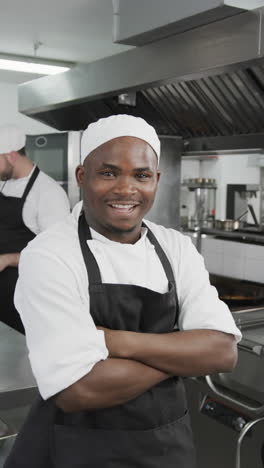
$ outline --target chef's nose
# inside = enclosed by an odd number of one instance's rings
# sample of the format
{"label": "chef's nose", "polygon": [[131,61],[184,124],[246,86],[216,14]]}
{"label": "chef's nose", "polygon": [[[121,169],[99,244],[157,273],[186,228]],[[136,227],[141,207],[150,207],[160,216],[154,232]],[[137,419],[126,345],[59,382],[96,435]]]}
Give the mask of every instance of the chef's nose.
{"label": "chef's nose", "polygon": [[116,183],[114,187],[114,192],[119,194],[126,195],[130,195],[136,192],[137,189],[136,188],[135,181],[133,177],[125,176],[119,176],[116,181]]}

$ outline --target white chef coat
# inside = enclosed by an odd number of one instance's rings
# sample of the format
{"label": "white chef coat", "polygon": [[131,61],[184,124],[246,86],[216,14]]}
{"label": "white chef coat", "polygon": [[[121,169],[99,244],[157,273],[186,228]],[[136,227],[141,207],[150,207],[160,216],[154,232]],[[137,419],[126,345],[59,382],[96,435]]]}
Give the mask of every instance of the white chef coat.
{"label": "white chef coat", "polygon": [[[22,214],[23,220],[26,226],[36,235],[54,223],[61,220],[70,213],[70,206],[68,198],[65,192],[59,184],[53,179],[42,171],[40,171],[24,203]],[[11,179],[5,182],[0,180],[0,192],[6,196],[21,198],[32,174],[35,168],[35,165],[28,176],[16,179]]]}
{"label": "white chef coat", "polygon": [[[69,386],[87,374],[98,361],[106,359],[108,355],[103,332],[97,330],[89,311],[88,277],[79,244],[78,231],[78,218],[82,205],[81,201],[74,208],[72,213],[63,222],[53,226],[31,241],[22,253],[19,268],[19,278],[15,293],[15,305],[20,314],[25,327],[30,360],[42,397],[46,399]],[[234,334],[239,341],[241,335],[227,306],[218,299],[216,289],[209,284],[208,276],[203,259],[188,238],[177,231],[146,221],[167,255],[174,273],[180,307],[179,328],[183,330],[198,329],[212,329]],[[103,282],[139,285],[163,293],[168,290],[168,281],[155,249],[146,236],[146,230],[135,244],[123,244],[109,240],[92,229],[92,240],[87,241],[98,263]]]}

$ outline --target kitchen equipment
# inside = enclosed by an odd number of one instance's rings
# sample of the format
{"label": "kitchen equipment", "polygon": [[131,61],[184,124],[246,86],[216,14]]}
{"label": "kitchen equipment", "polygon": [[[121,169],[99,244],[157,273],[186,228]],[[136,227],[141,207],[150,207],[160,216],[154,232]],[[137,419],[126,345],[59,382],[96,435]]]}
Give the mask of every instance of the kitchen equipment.
{"label": "kitchen equipment", "polygon": [[189,227],[193,229],[197,228],[206,227],[212,227],[215,215],[216,199],[216,189],[217,187],[215,179],[207,178],[195,178],[193,179],[185,179],[182,185],[187,187],[190,193],[192,199],[189,201],[189,205],[193,211],[190,217]]}
{"label": "kitchen equipment", "polygon": [[210,273],[210,283],[216,287],[221,297],[225,295],[225,300],[229,305],[238,326],[242,330],[243,338],[238,345],[238,365],[231,373],[223,373],[202,377],[187,379],[185,383],[187,391],[198,461],[198,468],[210,467],[219,468],[247,468],[251,466],[255,468],[263,468],[263,462],[264,392],[264,375],[263,371],[264,359],[264,284],[231,278]]}
{"label": "kitchen equipment", "polygon": [[253,282],[244,280],[240,280],[219,275],[210,274],[210,281],[213,286],[215,286],[218,292],[220,299],[224,301],[232,310],[236,309],[241,306],[253,307],[257,305],[264,305],[264,285],[260,283]]}
{"label": "kitchen equipment", "polygon": [[230,232],[241,229],[244,225],[244,224],[242,221],[229,219],[225,219],[221,220],[222,219],[216,219],[214,225],[215,229],[224,230],[222,231]]}
{"label": "kitchen equipment", "polygon": [[30,405],[37,394],[37,387],[35,379],[33,375],[28,357],[28,352],[24,336],[3,323],[0,323],[0,374],[1,378],[0,391],[0,466],[8,451],[11,447],[12,442],[24,421]]}
{"label": "kitchen equipment", "polygon": [[247,208],[246,210],[241,213],[235,220],[231,219],[217,220],[216,219],[214,225],[215,229],[218,229],[230,232],[241,229],[244,227],[244,222],[240,220],[247,214],[248,210]]}
{"label": "kitchen equipment", "polygon": [[259,225],[255,212],[254,208],[253,208],[252,204],[249,204],[248,202],[248,207],[249,209],[253,219],[256,226],[258,227]]}
{"label": "kitchen equipment", "polygon": [[[244,337],[238,345],[238,362],[236,368],[231,373],[221,373],[203,377],[194,378],[186,382],[187,393],[190,404],[190,410],[198,456],[198,468],[206,466],[214,466],[214,468],[246,468],[250,466],[257,468],[263,467],[264,388],[264,375],[263,371],[264,359],[264,306],[244,309],[232,313]],[[225,446],[225,451],[217,449]]]}
{"label": "kitchen equipment", "polygon": [[67,193],[72,207],[80,200],[80,191],[75,178],[75,169],[80,162],[80,144],[81,132],[73,131],[68,132],[56,133],[49,134],[27,135],[26,144],[26,152],[30,159],[42,170],[49,175],[61,185]]}
{"label": "kitchen equipment", "polygon": [[238,344],[238,362],[234,370],[230,373],[222,373],[211,376],[211,380],[216,386],[220,385],[219,390],[225,401],[231,403],[234,399],[235,405],[251,418],[264,416],[264,375],[263,371],[264,361],[264,307],[246,311],[238,311],[233,313],[236,322],[243,334],[242,340]]}
{"label": "kitchen equipment", "polygon": [[[264,308],[254,310],[235,312],[234,317],[243,334],[242,340],[238,344],[238,361],[234,370],[230,373],[224,373],[207,376],[206,381],[209,387],[219,402],[232,408],[233,418],[231,417],[230,410],[226,410],[226,418],[223,423],[233,426],[240,434],[237,445],[236,456],[236,468],[240,468],[240,458],[241,445],[246,434],[254,425],[264,421],[264,376],[263,372],[264,356]],[[219,404],[210,405],[216,418],[219,413]],[[203,409],[207,412],[209,407]]]}
{"label": "kitchen equipment", "polygon": [[225,293],[219,294],[220,299],[224,302],[229,306],[252,306],[257,305],[263,303],[264,299],[264,297],[262,293],[258,295],[234,294],[229,294]]}
{"label": "kitchen equipment", "polygon": [[252,215],[255,225],[258,226],[258,222],[252,205],[249,201],[250,200],[257,197],[257,193],[260,191],[260,186],[256,184],[227,184],[226,210],[226,219],[238,219],[239,214],[244,211],[249,210]]}

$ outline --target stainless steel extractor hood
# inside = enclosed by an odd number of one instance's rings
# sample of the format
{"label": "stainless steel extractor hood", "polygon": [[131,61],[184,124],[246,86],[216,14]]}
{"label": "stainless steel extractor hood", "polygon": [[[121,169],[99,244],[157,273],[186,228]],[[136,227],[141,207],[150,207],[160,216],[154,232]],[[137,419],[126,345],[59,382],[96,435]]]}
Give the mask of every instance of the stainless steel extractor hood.
{"label": "stainless steel extractor hood", "polygon": [[[99,118],[115,113],[128,113],[141,116],[154,125],[160,135],[182,136],[185,140],[186,150],[195,151],[214,150],[220,139],[224,149],[238,149],[241,141],[237,142],[237,134],[243,138],[244,147],[264,148],[264,57],[263,16],[264,8],[252,11],[248,11],[135,49],[81,66],[59,75],[41,78],[19,86],[19,111],[59,130],[77,130],[85,128],[89,123]],[[131,97],[127,100],[119,97],[125,94]]]}
{"label": "stainless steel extractor hood", "polygon": [[139,46],[192,29],[243,12],[244,9],[251,10],[264,6],[263,0],[187,0],[183,1],[179,0],[142,0],[112,0],[114,16],[113,27],[113,38],[114,42],[131,45]]}

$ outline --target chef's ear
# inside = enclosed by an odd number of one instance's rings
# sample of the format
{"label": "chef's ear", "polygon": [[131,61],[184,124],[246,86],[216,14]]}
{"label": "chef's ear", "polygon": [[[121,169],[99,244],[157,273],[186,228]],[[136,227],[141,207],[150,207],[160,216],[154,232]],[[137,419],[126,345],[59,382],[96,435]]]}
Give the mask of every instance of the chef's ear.
{"label": "chef's ear", "polygon": [[7,153],[7,158],[9,163],[13,166],[14,166],[14,165],[21,156],[18,152],[14,151]]}
{"label": "chef's ear", "polygon": [[85,169],[83,165],[78,165],[75,172],[76,180],[77,180],[78,186],[82,186],[84,182],[84,179]]}

